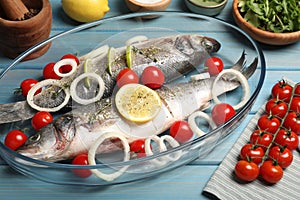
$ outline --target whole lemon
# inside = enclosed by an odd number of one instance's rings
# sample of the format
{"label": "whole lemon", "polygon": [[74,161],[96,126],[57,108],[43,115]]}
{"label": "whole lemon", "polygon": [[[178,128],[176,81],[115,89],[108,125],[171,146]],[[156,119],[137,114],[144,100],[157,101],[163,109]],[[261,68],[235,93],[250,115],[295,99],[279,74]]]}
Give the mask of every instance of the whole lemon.
{"label": "whole lemon", "polygon": [[62,0],[62,7],[65,13],[71,18],[79,22],[89,22],[93,21],[98,20],[104,17],[105,14],[109,11],[108,0]]}

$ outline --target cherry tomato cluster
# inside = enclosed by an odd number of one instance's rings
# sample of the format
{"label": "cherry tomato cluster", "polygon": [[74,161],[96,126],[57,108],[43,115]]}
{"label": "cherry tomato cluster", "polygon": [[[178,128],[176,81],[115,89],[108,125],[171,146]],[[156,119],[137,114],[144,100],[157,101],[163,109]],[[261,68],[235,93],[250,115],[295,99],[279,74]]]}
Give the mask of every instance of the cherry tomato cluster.
{"label": "cherry tomato cluster", "polygon": [[156,89],[160,88],[163,84],[165,80],[164,74],[158,67],[154,66],[147,66],[143,71],[141,75],[140,80],[138,74],[133,70],[129,68],[124,69],[119,72],[116,78],[116,83],[119,88],[126,84],[133,83],[139,83],[139,81],[143,84],[152,89]]}
{"label": "cherry tomato cluster", "polygon": [[271,94],[271,99],[269,99],[265,106],[265,113],[258,120],[257,125],[257,129],[253,131],[250,137],[249,143],[243,146],[240,151],[240,158],[235,167],[235,174],[240,180],[247,181],[252,181],[260,177],[267,182],[273,184],[281,180],[285,168],[292,164],[293,158],[293,151],[298,147],[299,143],[298,135],[300,135],[300,86],[296,85],[294,88],[284,80],[281,80],[272,87]]}

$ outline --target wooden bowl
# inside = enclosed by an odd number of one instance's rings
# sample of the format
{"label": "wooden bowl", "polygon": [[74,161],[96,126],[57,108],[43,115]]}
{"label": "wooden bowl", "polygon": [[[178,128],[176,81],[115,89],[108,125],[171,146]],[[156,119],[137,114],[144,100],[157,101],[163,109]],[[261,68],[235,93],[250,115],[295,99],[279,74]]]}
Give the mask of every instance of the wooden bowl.
{"label": "wooden bowl", "polygon": [[271,45],[285,45],[294,43],[300,40],[300,31],[293,32],[289,33],[276,33],[262,30],[257,28],[246,21],[241,15],[238,8],[238,0],[234,0],[232,6],[233,12],[233,16],[236,23],[239,27],[247,33],[253,38],[259,42]]}
{"label": "wooden bowl", "polygon": [[146,3],[141,0],[125,0],[127,7],[133,12],[141,12],[162,11],[166,10],[169,5],[171,2],[171,0],[158,0],[153,2],[155,3]]}
{"label": "wooden bowl", "polygon": [[[29,19],[24,20],[20,21],[13,21],[5,19],[0,17],[0,49],[3,53],[6,56],[13,59],[31,47],[40,42],[48,38],[50,34],[52,25],[52,9],[49,0],[22,0],[26,7],[30,8],[39,9],[39,13]],[[46,53],[50,46],[50,43],[47,44],[36,51],[24,58],[24,60],[28,60],[36,58],[41,56]]]}

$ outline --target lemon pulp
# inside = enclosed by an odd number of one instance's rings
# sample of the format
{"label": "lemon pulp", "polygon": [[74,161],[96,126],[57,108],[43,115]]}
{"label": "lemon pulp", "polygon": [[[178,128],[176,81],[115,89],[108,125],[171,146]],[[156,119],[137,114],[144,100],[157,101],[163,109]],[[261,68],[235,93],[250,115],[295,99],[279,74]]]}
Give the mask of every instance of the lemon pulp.
{"label": "lemon pulp", "polygon": [[146,122],[152,120],[160,111],[162,106],[161,100],[157,92],[143,85],[139,84],[128,84],[121,87],[117,93],[115,98],[116,106],[120,114],[125,118],[131,121],[136,122]]}

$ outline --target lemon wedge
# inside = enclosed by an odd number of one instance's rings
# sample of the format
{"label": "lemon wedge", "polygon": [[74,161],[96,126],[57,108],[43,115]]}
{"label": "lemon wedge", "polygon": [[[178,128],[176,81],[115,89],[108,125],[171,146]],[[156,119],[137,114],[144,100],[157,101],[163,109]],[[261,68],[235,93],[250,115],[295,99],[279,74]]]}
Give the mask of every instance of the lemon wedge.
{"label": "lemon wedge", "polygon": [[122,116],[128,120],[135,122],[146,122],[151,120],[157,116],[161,109],[162,105],[160,97],[157,92],[143,85],[139,84],[129,84],[122,86],[116,94],[115,98],[116,106],[119,112]]}
{"label": "lemon wedge", "polygon": [[[90,59],[86,59],[84,62],[83,69],[84,69],[84,73],[87,73],[91,71],[90,69],[91,67],[91,61]],[[88,77],[84,79],[84,85],[88,88],[89,88],[91,83],[90,84],[90,80]]]}
{"label": "lemon wedge", "polygon": [[133,61],[132,54],[133,56],[132,51],[132,46],[130,45],[126,47],[126,59],[127,67],[131,69],[132,67],[132,59]]}
{"label": "lemon wedge", "polygon": [[108,67],[107,70],[110,75],[112,75],[112,66],[115,59],[117,55],[115,48],[111,47],[110,47],[107,54],[108,63]]}

